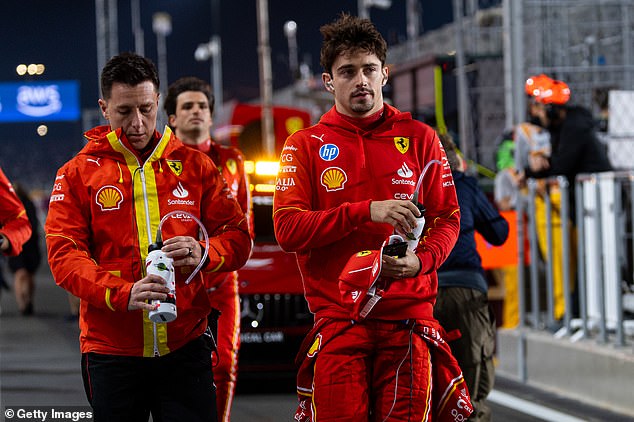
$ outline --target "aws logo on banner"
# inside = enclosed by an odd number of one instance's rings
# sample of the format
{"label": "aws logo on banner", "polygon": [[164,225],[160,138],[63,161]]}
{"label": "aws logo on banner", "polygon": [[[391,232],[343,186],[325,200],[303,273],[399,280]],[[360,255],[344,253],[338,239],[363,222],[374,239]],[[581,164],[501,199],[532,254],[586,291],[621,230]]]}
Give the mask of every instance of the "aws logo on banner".
{"label": "aws logo on banner", "polygon": [[25,115],[33,117],[42,117],[57,113],[62,110],[62,103],[58,85],[45,85],[41,86],[19,86],[16,99],[17,103],[16,107],[19,112]]}

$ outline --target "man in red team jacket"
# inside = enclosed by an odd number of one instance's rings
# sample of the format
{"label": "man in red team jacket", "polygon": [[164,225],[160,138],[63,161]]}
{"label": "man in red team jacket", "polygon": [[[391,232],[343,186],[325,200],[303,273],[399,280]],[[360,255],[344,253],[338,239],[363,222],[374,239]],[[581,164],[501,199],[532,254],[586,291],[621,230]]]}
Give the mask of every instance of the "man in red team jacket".
{"label": "man in red team jacket", "polygon": [[[234,271],[244,265],[250,254],[251,242],[245,217],[214,163],[205,155],[183,145],[167,126],[161,135],[156,126],[159,98],[159,80],[155,65],[147,58],[131,53],[123,53],[110,59],[102,70],[100,109],[109,124],[93,128],[84,134],[88,141],[82,150],[58,170],[45,226],[50,267],[56,283],[81,299],[79,323],[84,385],[96,421],[147,421],[150,415],[156,421],[217,421],[210,340],[206,334],[207,316],[210,312],[207,290],[211,286],[205,273]],[[149,319],[148,312],[157,309],[152,300],[166,300],[170,291],[160,277],[147,271],[145,262],[152,244],[163,238],[161,251],[173,261],[178,316],[170,323],[158,323]],[[208,242],[199,241],[199,221],[209,235]]]}
{"label": "man in red team jacket", "polygon": [[[334,95],[335,104],[315,126],[296,132],[288,138],[282,151],[274,201],[274,222],[277,239],[284,250],[295,253],[302,273],[306,299],[315,317],[315,325],[299,355],[298,392],[301,403],[295,417],[297,421],[452,420],[458,414],[468,416],[471,411],[468,395],[459,367],[449,352],[432,310],[437,292],[437,269],[450,252],[458,236],[460,214],[451,172],[437,136],[431,128],[383,102],[382,89],[388,78],[385,41],[370,21],[343,14],[338,20],[321,28],[324,39],[321,51],[322,76],[326,89]],[[382,297],[365,318],[359,317],[356,307],[368,288],[346,292],[340,289],[340,281],[356,259],[362,259],[369,255],[379,256],[377,261],[357,270],[378,272],[377,291]],[[380,253],[384,241],[395,232],[408,233],[413,231],[421,214],[413,200],[417,198],[426,207],[424,233],[414,249],[397,258]],[[415,197],[417,182],[424,172],[424,178]]]}
{"label": "man in red team jacket", "polygon": [[10,182],[0,167],[0,252],[9,256],[17,256],[22,250],[23,244],[30,238],[32,230],[24,206],[16,194]]}
{"label": "man in red team jacket", "polygon": [[[210,157],[219,169],[226,182],[231,193],[238,202],[249,224],[252,239],[251,204],[248,179],[244,166],[244,157],[237,148],[218,144],[210,138],[210,129],[213,123],[212,117],[214,106],[214,99],[209,84],[198,78],[192,77],[184,77],[170,84],[164,106],[170,125],[175,131],[177,138],[190,147],[201,151]],[[209,297],[212,307],[220,311],[216,341],[216,352],[214,358],[214,381],[217,389],[216,393],[218,417],[219,421],[229,422],[237,378],[238,362],[238,353],[240,342],[240,312],[238,290],[238,273],[234,271],[229,273],[210,273],[205,275],[213,287],[209,291]]]}

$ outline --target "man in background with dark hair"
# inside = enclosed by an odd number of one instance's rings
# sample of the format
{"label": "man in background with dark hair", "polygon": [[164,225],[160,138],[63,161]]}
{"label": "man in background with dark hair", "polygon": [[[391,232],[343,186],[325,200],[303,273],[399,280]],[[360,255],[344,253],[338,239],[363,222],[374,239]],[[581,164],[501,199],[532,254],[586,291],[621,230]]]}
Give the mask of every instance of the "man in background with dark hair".
{"label": "man in background with dark hair", "polygon": [[486,403],[486,398],[493,389],[494,379],[495,319],[488,300],[488,285],[476,246],[475,233],[480,233],[487,242],[495,246],[500,246],[506,241],[509,231],[509,225],[479,187],[477,179],[465,174],[464,162],[450,136],[445,134],[440,136],[453,176],[461,212],[460,217],[460,233],[456,244],[448,257],[438,270],[438,295],[433,314],[447,332],[459,330],[461,337],[449,342],[453,354],[458,361],[463,372],[470,394],[474,408],[474,413],[469,420],[477,422],[488,422],[492,420],[491,410]]}
{"label": "man in background with dark hair", "polygon": [[[206,334],[209,305],[206,279],[197,271],[232,271],[242,266],[249,256],[251,243],[245,218],[213,162],[205,155],[183,145],[167,127],[162,135],[156,129],[159,94],[159,82],[154,64],[145,58],[129,52],[110,58],[102,71],[100,109],[110,125],[93,128],[84,135],[89,142],[75,157],[61,167],[56,176],[45,226],[50,267],[57,283],[81,299],[79,324],[84,386],[96,421],[147,421],[151,413],[154,421],[217,421],[211,358],[211,339]],[[147,273],[145,260],[153,243],[169,258],[173,259],[177,316],[171,323],[157,323],[149,319],[148,312],[158,309],[155,300],[166,300],[170,291],[161,277]],[[209,245],[200,240],[197,219],[209,235]]]}
{"label": "man in background with dark hair", "polygon": [[[169,86],[164,105],[169,125],[173,128],[178,139],[191,148],[201,151],[211,158],[222,174],[232,194],[238,201],[249,223],[251,216],[251,204],[248,179],[244,166],[244,157],[237,148],[218,144],[211,139],[210,130],[213,123],[214,97],[208,84],[202,80],[194,77],[185,77],[176,81]],[[234,271],[227,273],[215,273],[206,275],[208,284],[212,286],[208,291],[211,306],[221,312],[217,322],[216,349],[214,356],[214,381],[216,385],[217,407],[220,422],[229,422],[237,378],[238,362],[238,354],[240,342],[240,311],[238,289],[238,273]],[[211,324],[216,323],[212,318]]]}

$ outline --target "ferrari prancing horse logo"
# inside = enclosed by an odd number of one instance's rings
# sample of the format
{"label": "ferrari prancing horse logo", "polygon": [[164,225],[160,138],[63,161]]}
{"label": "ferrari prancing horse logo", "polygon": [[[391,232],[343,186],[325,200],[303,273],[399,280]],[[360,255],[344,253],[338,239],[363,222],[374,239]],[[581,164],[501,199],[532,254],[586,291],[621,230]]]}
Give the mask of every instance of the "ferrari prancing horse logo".
{"label": "ferrari prancing horse logo", "polygon": [[408,151],[409,147],[409,138],[405,137],[395,137],[394,139],[394,143],[397,150],[404,154]]}
{"label": "ferrari prancing horse logo", "polygon": [[180,176],[183,170],[183,165],[181,161],[179,160],[166,160],[169,167],[176,176]]}

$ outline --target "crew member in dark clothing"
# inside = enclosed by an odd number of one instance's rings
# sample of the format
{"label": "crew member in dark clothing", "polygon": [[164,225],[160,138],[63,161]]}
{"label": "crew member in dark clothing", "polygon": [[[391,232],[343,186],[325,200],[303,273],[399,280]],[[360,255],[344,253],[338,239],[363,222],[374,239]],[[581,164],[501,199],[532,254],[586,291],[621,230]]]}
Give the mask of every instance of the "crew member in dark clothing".
{"label": "crew member in dark clothing", "polygon": [[449,342],[453,354],[462,369],[474,407],[474,412],[469,420],[481,422],[492,420],[491,410],[484,401],[493,388],[494,378],[493,356],[495,343],[495,318],[490,308],[487,295],[488,286],[481,263],[481,258],[476,250],[475,231],[481,234],[487,242],[497,246],[501,245],[507,240],[509,229],[508,222],[502,217],[480,188],[476,179],[465,174],[463,163],[451,138],[446,135],[440,135],[452,172],[461,213],[459,237],[451,253],[438,270],[438,295],[433,314],[448,334],[457,329],[461,334],[460,338]]}
{"label": "crew member in dark clothing", "polygon": [[592,115],[589,110],[579,106],[566,105],[570,98],[570,90],[565,82],[553,80],[547,90],[543,88],[535,98],[539,106],[535,110],[541,122],[542,126],[548,129],[551,135],[552,154],[549,158],[543,155],[534,154],[529,157],[529,167],[526,171],[526,177],[540,178],[556,175],[562,175],[566,177],[571,187],[570,192],[570,219],[575,222],[575,191],[573,187],[577,174],[611,171],[612,167],[609,161],[605,146],[601,144],[596,134],[596,126]]}
{"label": "crew member in dark clothing", "polygon": [[8,258],[9,267],[14,276],[14,287],[16,300],[20,313],[26,317],[34,314],[33,304],[35,285],[35,274],[40,264],[42,255],[40,247],[40,235],[39,222],[35,205],[31,199],[25,187],[18,183],[14,183],[14,188],[15,192],[24,205],[28,218],[31,223],[32,230],[32,234],[28,241],[23,245],[22,251],[18,256]]}

